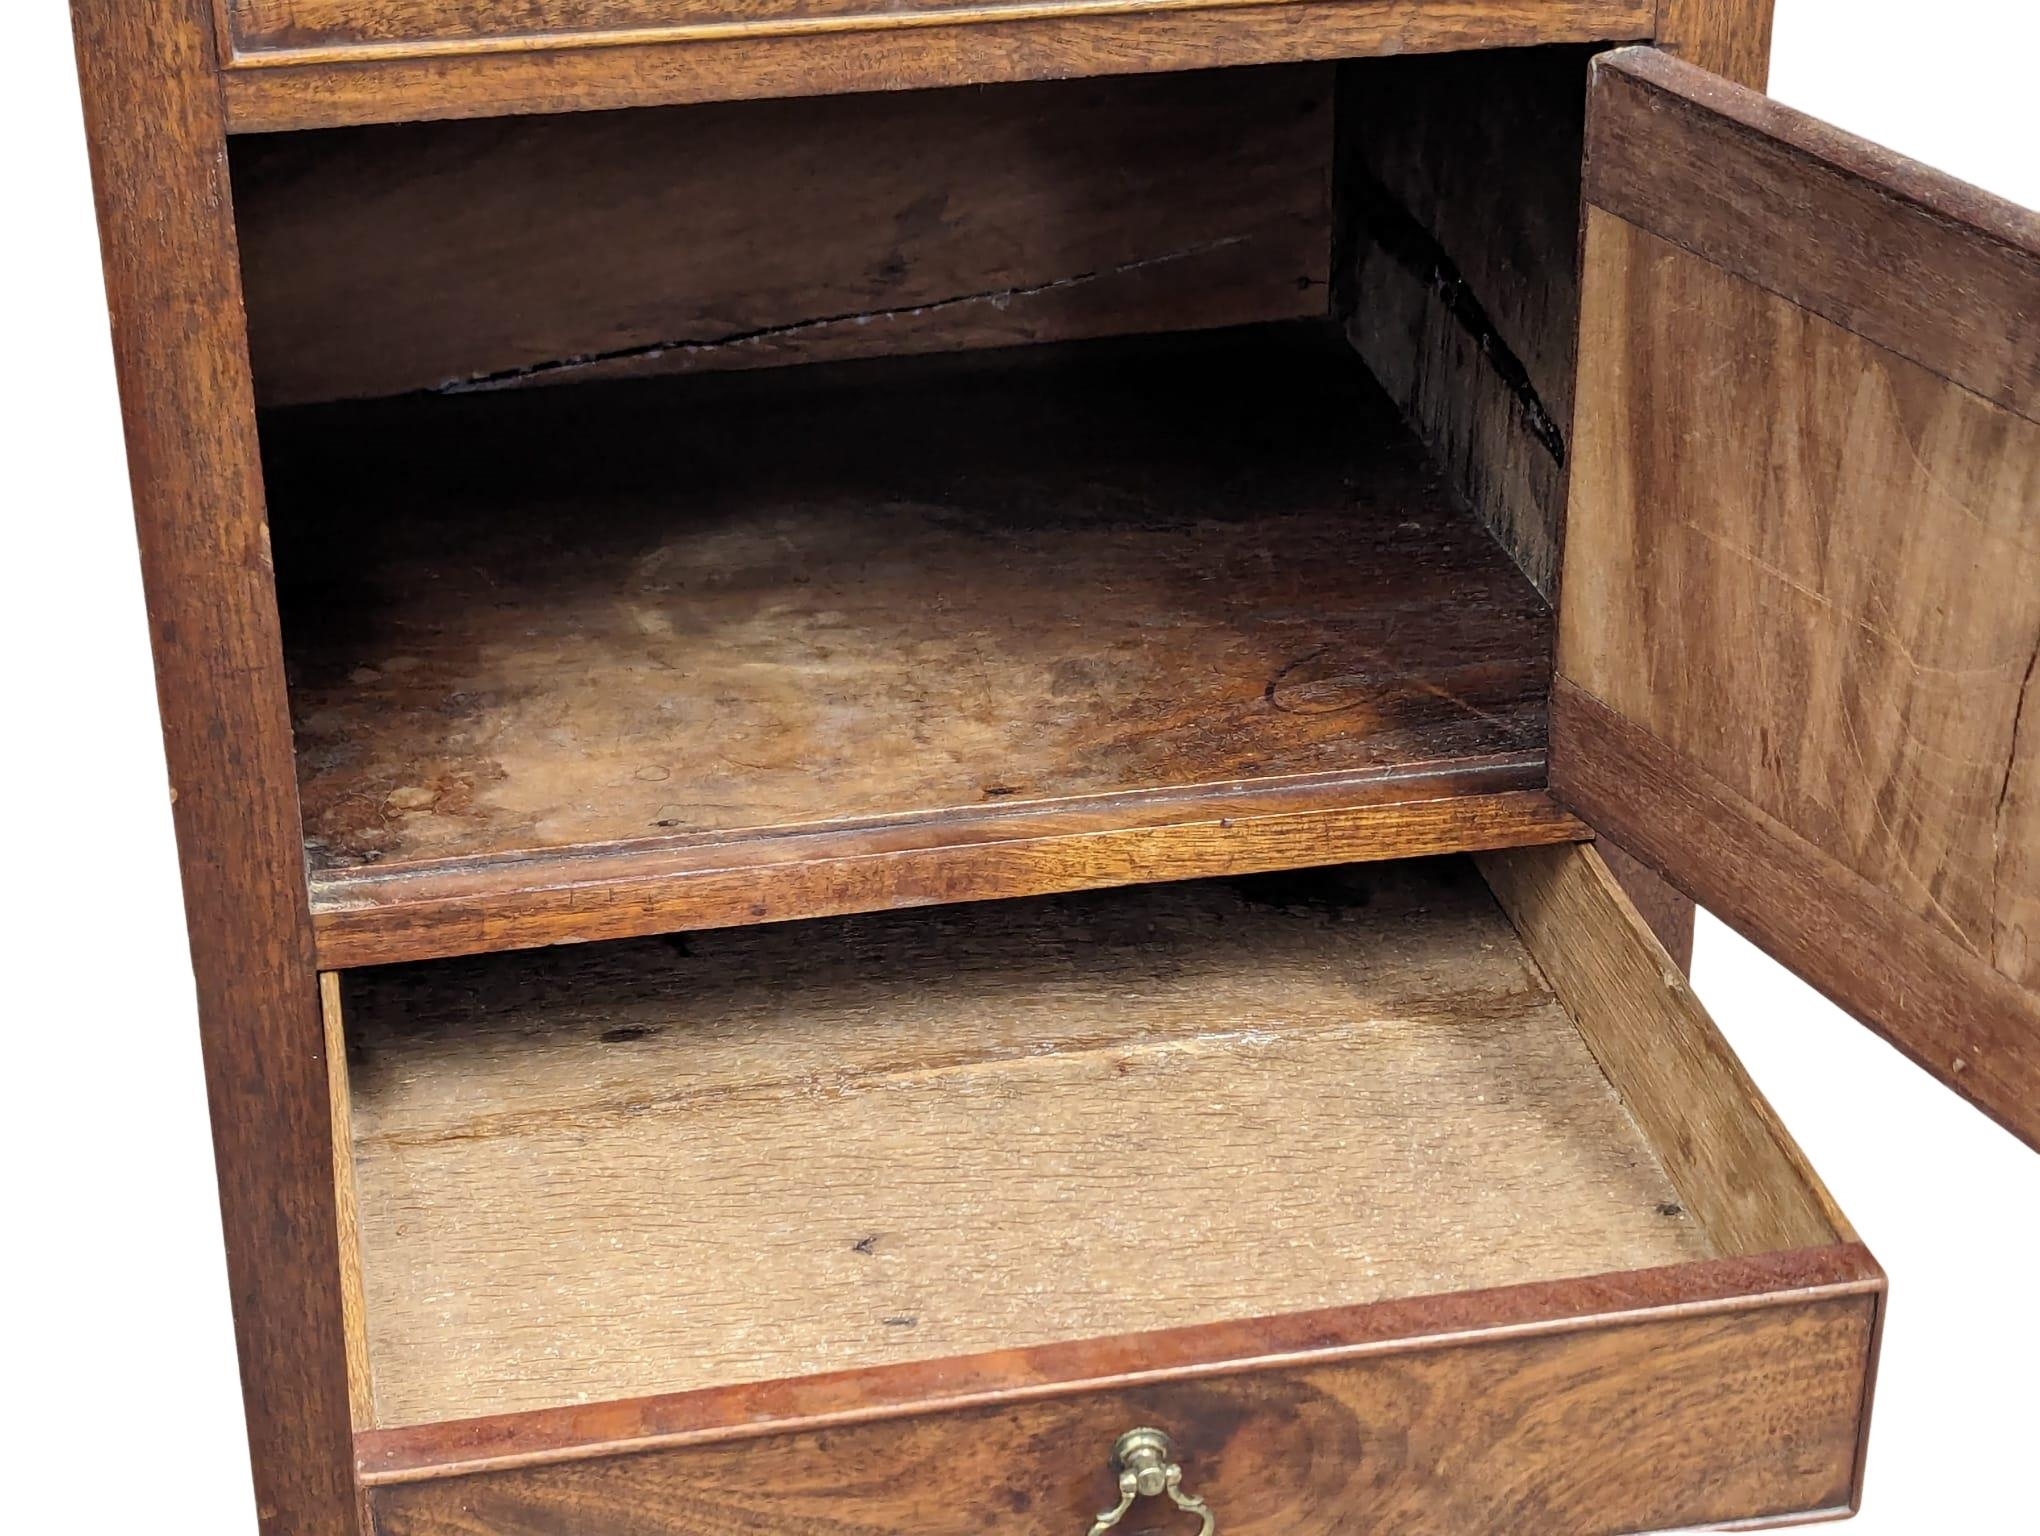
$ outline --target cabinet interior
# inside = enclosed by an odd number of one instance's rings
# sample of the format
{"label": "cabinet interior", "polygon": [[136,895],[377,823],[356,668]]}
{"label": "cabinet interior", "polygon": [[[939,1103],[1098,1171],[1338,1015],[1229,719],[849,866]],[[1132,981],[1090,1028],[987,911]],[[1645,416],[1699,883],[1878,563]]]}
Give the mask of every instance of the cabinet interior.
{"label": "cabinet interior", "polygon": [[1443,763],[1514,776],[1542,753],[1551,617],[1535,590],[1455,501],[1351,351],[1306,322],[1237,331],[849,364],[318,412],[279,431],[278,493],[306,522],[279,532],[308,847],[314,872],[658,837],[755,838],[838,820],[881,820],[1291,778],[1336,798],[1340,779]]}
{"label": "cabinet interior", "polygon": [[[1177,858],[1171,875],[1282,867],[1399,851],[1319,824],[1328,813],[1541,789],[1586,49],[1560,48],[859,97],[342,130],[235,140],[234,175],[315,913],[393,931],[454,888],[481,913],[458,937],[363,949],[368,959],[490,948],[488,892],[583,883],[594,860],[651,856],[701,872],[772,865],[801,835],[864,833],[859,853],[1201,821],[1237,835],[1219,863]],[[751,906],[715,909],[719,922],[996,893],[929,880],[850,894],[774,888]],[[1401,852],[1517,840],[1486,823],[1448,830]],[[1247,823],[1270,803],[1290,818],[1280,847]],[[1143,877],[1119,860],[1070,884]]]}

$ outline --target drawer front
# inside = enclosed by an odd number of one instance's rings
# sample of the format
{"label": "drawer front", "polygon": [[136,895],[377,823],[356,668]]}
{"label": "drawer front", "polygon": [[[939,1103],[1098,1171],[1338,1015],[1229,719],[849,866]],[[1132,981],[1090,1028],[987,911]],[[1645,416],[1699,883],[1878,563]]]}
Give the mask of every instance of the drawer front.
{"label": "drawer front", "polygon": [[242,132],[511,113],[550,113],[744,98],[862,92],[1566,42],[1636,40],[1654,35],[1656,0],[917,0],[222,0],[230,130]]}
{"label": "drawer front", "polygon": [[[1877,1301],[1875,1295],[1842,1295],[1619,1323],[1584,1331],[1405,1349],[1337,1363],[1176,1381],[1067,1398],[372,1487],[367,1500],[378,1536],[735,1536],[1004,1536],[1082,1536],[1117,1498],[1110,1454],[1118,1435],[1135,1426],[1157,1426],[1172,1438],[1187,1494],[1207,1501],[1222,1536],[1386,1536],[1394,1532],[1506,1533],[1647,1531],[1840,1512],[1852,1506]],[[1116,1530],[1196,1533],[1197,1518],[1156,1497],[1137,1500]]]}
{"label": "drawer front", "polygon": [[[1301,0],[228,0],[229,30],[236,53],[370,49],[453,53],[478,47],[514,50],[589,42],[675,41],[693,38],[749,38],[847,30],[891,30],[945,22],[1016,22],[1170,11],[1313,9]],[[1542,35],[1647,36],[1651,14],[1646,0],[1489,0],[1425,0],[1396,9],[1419,13],[1393,23],[1409,30],[1413,40],[1501,29],[1533,40]]]}
{"label": "drawer front", "polygon": [[[640,33],[749,36],[908,25],[986,11],[984,0],[409,0],[231,0],[232,33],[238,50],[252,52],[388,45],[520,45],[577,39],[630,40]],[[1000,13],[1017,16],[1113,13],[1155,7],[1150,0],[1029,0],[995,6]],[[1283,0],[1202,0],[1201,9]]]}

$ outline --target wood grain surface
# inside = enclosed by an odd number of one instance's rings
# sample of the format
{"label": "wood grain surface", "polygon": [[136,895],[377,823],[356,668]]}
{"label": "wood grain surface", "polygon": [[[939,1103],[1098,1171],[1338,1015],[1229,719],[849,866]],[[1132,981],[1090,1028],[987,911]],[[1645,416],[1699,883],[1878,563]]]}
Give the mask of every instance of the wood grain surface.
{"label": "wood grain surface", "polygon": [[[1350,62],[1338,70],[1332,304],[1350,341],[1426,444],[1454,487],[1543,594],[1556,590],[1562,540],[1579,300],[1580,177],[1590,48],[1554,48],[1486,54],[1477,52]],[[1695,915],[1692,901],[1611,843],[1602,844],[1617,875],[1682,968],[1691,962]]]}
{"label": "wood grain surface", "polygon": [[[1877,957],[1835,953],[1813,967],[1822,985],[2026,1135],[2036,1134],[2033,1064],[2040,1056],[2040,741],[2031,728],[2040,642],[2040,426],[2010,408],[1649,231],[1595,208],[1587,222],[1588,304],[1582,331],[1582,396],[1561,619],[1561,673],[1578,694],[1665,748],[1673,783],[1645,776],[1620,730],[1554,740],[1554,785],[1584,814],[1775,951],[1840,943],[1834,907],[1884,933]],[[1767,843],[1794,875],[1730,859],[1731,838],[1709,831],[1672,851],[1657,803],[1684,795],[1689,810],[1719,795],[1747,847]],[[1960,313],[1978,291],[1950,270],[1931,299],[1892,282],[1893,336],[1912,339],[1927,312]],[[1780,905],[1781,884],[1807,878],[1825,889],[1819,902]],[[1877,254],[1850,244],[1837,262],[1867,271]],[[1912,348],[1944,363],[1958,350],[1949,341]],[[1917,231],[1903,212],[1893,216],[1902,248]],[[1596,764],[1588,756],[1613,742],[1624,757]],[[1920,929],[1916,942],[1894,943],[1893,925]],[[2030,292],[2040,299],[2040,257],[2031,257]]]}
{"label": "wood grain surface", "polygon": [[1654,940],[1594,847],[1517,850],[1482,856],[1477,863],[1547,980],[1660,1157],[1687,1207],[1723,1253],[1764,1253],[1854,1239],[1840,1213],[1691,990],[1683,974]]}
{"label": "wood grain surface", "polygon": [[1595,214],[1587,241],[1602,287],[1586,328],[1598,372],[1576,487],[1562,644],[1567,676],[1871,880],[1888,884],[1936,927],[2027,987],[2040,986],[2040,734],[2021,731],[2040,643],[2040,427],[1618,220]]}
{"label": "wood grain surface", "polygon": [[423,125],[237,139],[232,153],[258,397],[269,405],[481,384],[560,382],[1215,326],[1324,313],[1329,240],[1330,68],[1306,67]]}
{"label": "wood grain surface", "polygon": [[1855,873],[1809,841],[1754,809],[1740,791],[1713,778],[1677,751],[1561,679],[1554,692],[1554,774],[1568,799],[1599,824],[1621,826],[1639,856],[1675,876],[1701,902],[2028,1142],[2040,1147],[2040,1008],[2032,992],[1980,962],[1975,953],[1920,921],[1917,910],[1886,886]]}
{"label": "wood grain surface", "polygon": [[2040,419],[2040,212],[2020,207],[1650,49],[1625,49],[1596,61],[1585,190],[1590,203],[2031,421]]}
{"label": "wood grain surface", "polygon": [[1687,1318],[1848,1296],[1882,1299],[1886,1280],[1873,1258],[1857,1243],[1749,1257],[1701,1260],[1664,1268],[1377,1302],[1353,1307],[1203,1324],[930,1362],[917,1362],[654,1397],[603,1401],[522,1413],[362,1432],[355,1440],[363,1487],[843,1427],[1215,1376],[1357,1360],[1418,1350],[1454,1349],[1507,1338],[1574,1336],[1651,1319]]}
{"label": "wood grain surface", "polygon": [[1775,0],[1658,0],[1656,44],[1686,62],[1755,91],[1762,91],[1767,83],[1772,41]]}
{"label": "wood grain surface", "polygon": [[1506,776],[1490,763],[1423,773],[1343,777],[1336,807],[1324,805],[1321,785],[1222,794],[1110,797],[1069,810],[931,819],[897,827],[858,827],[743,842],[598,850],[535,865],[529,859],[486,860],[422,869],[385,881],[369,870],[338,872],[317,880],[314,913],[321,964],[341,967],[903,907],[1578,840],[1592,832],[1541,788],[1497,788],[1497,783],[1542,781],[1542,753],[1517,761]]}
{"label": "wood grain surface", "polygon": [[1582,328],[1582,419],[1568,545],[1553,778],[1565,797],[2029,1139],[2040,1134],[2040,762],[2029,711],[2040,653],[2040,344],[2040,217],[1644,50],[1598,63],[1588,173],[1589,304]]}
{"label": "wood grain surface", "polygon": [[[372,1487],[368,1497],[379,1536],[529,1536],[571,1530],[578,1536],[876,1536],[973,1536],[983,1530],[1065,1536],[1111,1503],[1110,1444],[1125,1427],[1156,1423],[1174,1437],[1189,1490],[1207,1499],[1228,1536],[1406,1536],[1447,1530],[1461,1536],[1689,1529],[1796,1515],[1845,1513],[1852,1506],[1876,1296],[1813,1294],[1747,1310],[1677,1313],[1595,1331],[1454,1341],[1454,1347],[1401,1346],[1338,1363],[1288,1362],[1279,1368],[727,1443]],[[1136,1530],[1194,1530],[1179,1514],[1142,1505]]]}
{"label": "wood grain surface", "polygon": [[199,0],[77,0],[72,9],[141,559],[189,934],[259,1524],[277,1536],[340,1536],[354,1529],[332,1134],[271,569],[208,8]]}
{"label": "wood grain surface", "polygon": [[[1448,495],[1364,373],[1333,337],[1280,327],[1198,339],[444,400],[298,414],[273,422],[268,441],[309,853],[319,908],[359,925],[402,921],[404,903],[467,900],[469,923],[488,921],[491,892],[571,884],[590,907],[612,875],[749,872],[740,921],[843,909],[844,895],[797,884],[816,837],[834,858],[1197,822],[1249,838],[1259,794],[1288,816],[1537,788],[1549,617],[1535,592]],[[1358,823],[1306,863],[1369,855]],[[894,899],[880,859],[861,875],[867,906]],[[1097,850],[1098,884],[1125,865],[1109,845]],[[685,925],[678,891],[649,928]]]}
{"label": "wood grain surface", "polygon": [[222,75],[230,122],[240,132],[457,117],[574,111],[759,97],[811,95],[1165,71],[1447,50],[1647,38],[1655,27],[1655,0],[1299,0],[1221,5],[1105,0],[1098,4],[1023,0],[1011,5],[983,4],[935,18],[843,18],[695,31],[667,28],[577,39],[528,37],[496,43],[356,45],[239,52]]}
{"label": "wood grain surface", "polygon": [[[464,51],[462,44],[525,51],[555,43],[570,47],[600,46],[611,38],[624,42],[724,35],[751,37],[813,31],[886,30],[933,22],[970,23],[1010,16],[1123,15],[1135,26],[1141,13],[1158,8],[1226,10],[1285,0],[1187,0],[1166,8],[1135,0],[1028,0],[1007,4],[977,0],[916,0],[889,5],[880,0],[554,0],[224,0],[236,54],[273,52],[341,55],[382,45],[396,45],[397,52]],[[1484,12],[1496,28],[1520,23],[1538,8],[1525,0],[1417,0],[1407,9],[1449,18]],[[1562,0],[1545,10],[1579,10],[1578,0]]]}
{"label": "wood grain surface", "polygon": [[1359,61],[1339,70],[1333,304],[1354,347],[1421,436],[1453,484],[1543,593],[1554,592],[1559,563],[1577,320],[1580,180],[1589,49],[1553,48],[1532,51]]}
{"label": "wood grain surface", "polygon": [[401,1425],[659,1393],[1705,1258],[1716,1249],[1484,888],[1464,864],[1434,861],[855,918],[353,973],[347,984],[363,1258],[378,1422]]}

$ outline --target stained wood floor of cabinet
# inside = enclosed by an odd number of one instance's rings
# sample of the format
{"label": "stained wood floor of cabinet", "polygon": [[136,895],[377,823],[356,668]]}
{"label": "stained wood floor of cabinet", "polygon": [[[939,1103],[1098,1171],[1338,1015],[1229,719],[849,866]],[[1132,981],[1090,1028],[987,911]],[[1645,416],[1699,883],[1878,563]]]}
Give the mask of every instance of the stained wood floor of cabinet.
{"label": "stained wood floor of cabinet", "polygon": [[346,989],[367,1325],[377,1418],[385,1426],[663,1392],[1388,1298],[1678,1263],[1713,1250],[1488,891],[1462,861],[1429,861],[788,924],[355,972]]}
{"label": "stained wood floor of cabinet", "polygon": [[391,909],[464,889],[462,870],[525,868],[534,884],[588,879],[605,852],[714,844],[739,863],[795,830],[1065,816],[1116,797],[1174,797],[1288,783],[1301,805],[1331,809],[1380,798],[1383,776],[1408,776],[1414,797],[1541,786],[1552,620],[1536,591],[1460,504],[1355,356],[1310,327],[1276,326],[1224,333],[672,381],[310,409],[269,418],[264,429],[314,907]]}

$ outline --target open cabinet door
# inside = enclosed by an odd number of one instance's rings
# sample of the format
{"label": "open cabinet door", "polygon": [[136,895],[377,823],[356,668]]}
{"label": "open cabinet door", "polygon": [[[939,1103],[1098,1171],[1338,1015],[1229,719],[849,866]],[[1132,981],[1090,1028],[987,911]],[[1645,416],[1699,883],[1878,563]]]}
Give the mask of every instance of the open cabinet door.
{"label": "open cabinet door", "polygon": [[1550,777],[1558,797],[2031,1143],[2040,1144],[2040,218],[1647,48],[1601,58],[1591,82],[1576,436],[1560,593]]}

